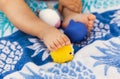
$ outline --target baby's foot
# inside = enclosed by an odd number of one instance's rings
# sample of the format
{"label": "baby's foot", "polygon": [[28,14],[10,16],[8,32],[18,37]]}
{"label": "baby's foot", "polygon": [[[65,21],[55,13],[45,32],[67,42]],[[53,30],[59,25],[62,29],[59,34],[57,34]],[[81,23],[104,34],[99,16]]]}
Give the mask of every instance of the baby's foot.
{"label": "baby's foot", "polygon": [[94,23],[94,21],[96,17],[92,14],[79,14],[75,13],[71,15],[65,17],[63,23],[62,24],[63,28],[66,28],[68,25],[71,19],[72,19],[77,22],[81,22],[85,24],[87,27],[87,28],[89,32],[92,28]]}
{"label": "baby's foot", "polygon": [[71,44],[69,38],[64,34],[57,29],[53,27],[49,27],[49,28],[45,30],[43,34],[43,38],[42,38],[45,44],[50,51],[54,51],[58,49],[59,48],[60,48],[65,45],[70,45]]}

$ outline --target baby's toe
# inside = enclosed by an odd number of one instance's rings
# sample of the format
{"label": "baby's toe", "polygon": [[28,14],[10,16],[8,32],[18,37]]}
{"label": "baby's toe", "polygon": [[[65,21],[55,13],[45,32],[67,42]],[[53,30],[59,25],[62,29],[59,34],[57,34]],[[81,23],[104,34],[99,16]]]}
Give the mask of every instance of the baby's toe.
{"label": "baby's toe", "polygon": [[92,14],[89,14],[88,16],[89,20],[94,21],[96,18],[96,16]]}
{"label": "baby's toe", "polygon": [[70,40],[69,39],[66,35],[62,35],[64,36],[61,36],[64,41],[64,45],[68,45],[71,44]]}
{"label": "baby's toe", "polygon": [[88,30],[89,32],[92,28],[94,24],[94,21],[89,21],[88,24]]}
{"label": "baby's toe", "polygon": [[56,40],[55,43],[54,43],[57,49],[61,47],[62,45],[61,46],[61,41],[60,40]]}
{"label": "baby's toe", "polygon": [[47,47],[51,50],[49,51],[53,51],[57,50],[57,48],[55,44],[53,43],[49,46],[51,47]]}
{"label": "baby's toe", "polygon": [[90,21],[88,23],[91,27],[92,25],[93,27],[94,21]]}
{"label": "baby's toe", "polygon": [[96,19],[95,15],[91,14],[89,14],[88,17],[88,30],[89,32],[92,28],[94,24],[94,20]]}

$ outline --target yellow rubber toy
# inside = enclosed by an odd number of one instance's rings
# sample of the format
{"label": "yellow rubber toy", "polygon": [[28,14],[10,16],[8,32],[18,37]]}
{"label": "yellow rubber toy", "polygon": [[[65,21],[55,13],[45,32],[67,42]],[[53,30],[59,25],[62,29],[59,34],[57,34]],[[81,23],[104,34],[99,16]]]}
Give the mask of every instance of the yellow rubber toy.
{"label": "yellow rubber toy", "polygon": [[74,51],[72,47],[72,45],[67,45],[69,46],[64,46],[61,48],[60,48],[53,52],[50,52],[50,54],[54,62],[59,63],[64,63],[72,60],[74,56],[74,52],[73,54]]}

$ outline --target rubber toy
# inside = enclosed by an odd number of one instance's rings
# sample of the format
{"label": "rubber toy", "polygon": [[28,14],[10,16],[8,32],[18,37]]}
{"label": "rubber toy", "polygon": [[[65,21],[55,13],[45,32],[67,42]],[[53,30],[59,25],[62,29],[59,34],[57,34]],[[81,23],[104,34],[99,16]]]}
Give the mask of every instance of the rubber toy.
{"label": "rubber toy", "polygon": [[39,11],[39,18],[48,24],[57,28],[60,27],[60,22],[61,22],[59,14],[57,13],[58,12],[52,9],[48,8],[46,9],[42,9],[44,10]]}
{"label": "rubber toy", "polygon": [[56,50],[57,51],[50,52],[51,58],[52,58],[54,62],[59,63],[63,63],[68,62],[72,60],[74,56],[74,52],[73,54],[74,51],[71,45],[66,45],[68,46],[63,46],[63,47]]}
{"label": "rubber toy", "polygon": [[65,30],[64,29],[64,33],[68,36],[72,43],[78,43],[84,39],[87,34],[87,27],[85,26],[86,25],[80,22],[76,22],[73,20],[71,20],[69,24]]}

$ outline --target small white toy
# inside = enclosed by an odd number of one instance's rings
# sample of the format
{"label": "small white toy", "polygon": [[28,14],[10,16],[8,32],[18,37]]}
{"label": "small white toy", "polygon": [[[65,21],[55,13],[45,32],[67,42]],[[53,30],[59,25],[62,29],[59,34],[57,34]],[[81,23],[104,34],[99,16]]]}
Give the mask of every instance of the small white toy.
{"label": "small white toy", "polygon": [[57,28],[59,27],[61,22],[60,21],[60,16],[59,15],[55,10],[47,8],[48,9],[44,9],[39,12],[39,18],[48,24]]}

